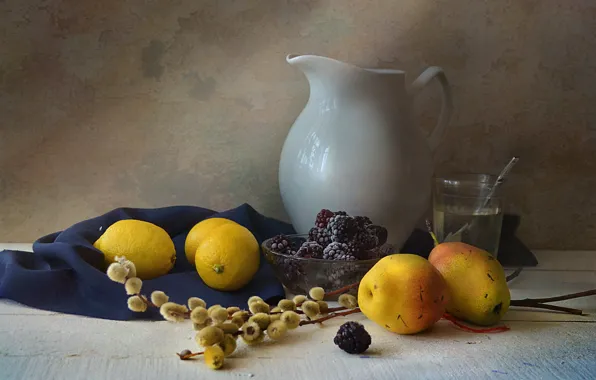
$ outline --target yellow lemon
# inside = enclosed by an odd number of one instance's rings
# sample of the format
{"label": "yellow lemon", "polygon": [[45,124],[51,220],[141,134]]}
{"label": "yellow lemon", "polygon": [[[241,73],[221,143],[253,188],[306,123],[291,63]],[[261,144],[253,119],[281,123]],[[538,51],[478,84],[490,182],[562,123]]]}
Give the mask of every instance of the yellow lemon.
{"label": "yellow lemon", "polygon": [[191,265],[195,265],[195,256],[197,248],[201,242],[206,238],[211,230],[224,224],[231,223],[236,223],[233,221],[228,219],[222,218],[210,218],[202,221],[196,224],[189,232],[186,238],[185,243],[185,254],[188,261]]}
{"label": "yellow lemon", "polygon": [[246,228],[236,223],[226,223],[212,229],[208,235],[199,245],[196,251],[195,260],[196,270],[206,285],[217,290],[230,291],[238,290],[247,284],[253,277],[258,269],[260,261],[260,251],[258,243],[253,234]]}
{"label": "yellow lemon", "polygon": [[164,275],[172,269],[176,259],[176,254],[174,244],[167,232],[155,224],[139,220],[130,219],[119,221],[108,227],[100,238],[94,243],[94,247],[100,250],[104,255],[106,266],[115,261],[116,256],[124,256],[135,264],[138,277],[144,280]]}

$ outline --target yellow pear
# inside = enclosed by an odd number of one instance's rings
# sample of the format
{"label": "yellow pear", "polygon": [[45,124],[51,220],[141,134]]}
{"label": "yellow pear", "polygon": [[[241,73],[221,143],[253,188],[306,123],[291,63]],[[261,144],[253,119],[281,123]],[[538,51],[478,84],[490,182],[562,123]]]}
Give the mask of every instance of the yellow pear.
{"label": "yellow pear", "polygon": [[474,246],[459,242],[446,242],[438,245],[431,251],[428,260],[441,273],[447,284],[451,298],[447,306],[447,312],[458,318],[478,325],[489,326],[497,323],[508,310],[510,305],[510,294],[504,271],[499,261],[486,251]]}
{"label": "yellow pear", "polygon": [[445,282],[438,271],[425,258],[412,254],[394,254],[385,257],[378,261],[363,277],[358,288],[358,302],[361,310],[366,317],[388,330],[400,334],[414,334],[427,329],[439,320],[443,315],[449,298]]}

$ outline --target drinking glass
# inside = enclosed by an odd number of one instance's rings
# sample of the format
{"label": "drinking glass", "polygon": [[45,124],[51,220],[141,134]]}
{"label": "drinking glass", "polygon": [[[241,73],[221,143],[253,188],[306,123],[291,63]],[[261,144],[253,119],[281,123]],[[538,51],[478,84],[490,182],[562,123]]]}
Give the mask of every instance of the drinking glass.
{"label": "drinking glass", "polygon": [[497,177],[489,174],[461,173],[456,173],[449,175],[434,178],[433,199],[433,216],[434,232],[439,242],[450,241],[460,241],[488,251],[496,258],[498,253],[499,243],[503,218],[502,200],[497,191],[487,200],[488,196]]}

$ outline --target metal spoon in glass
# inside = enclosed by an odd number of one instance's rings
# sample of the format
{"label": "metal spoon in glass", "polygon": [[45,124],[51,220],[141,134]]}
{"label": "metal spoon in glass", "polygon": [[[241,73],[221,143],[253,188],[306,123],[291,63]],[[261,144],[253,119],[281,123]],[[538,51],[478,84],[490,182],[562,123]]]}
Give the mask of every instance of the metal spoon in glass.
{"label": "metal spoon in glass", "polygon": [[[514,156],[503,169],[498,176],[496,180],[491,189],[480,205],[476,209],[476,213],[487,207],[490,202],[496,191],[505,180],[508,175],[514,166],[519,160],[519,157]],[[474,223],[477,219],[474,219],[471,223],[467,223],[454,233],[450,233],[445,237],[444,242],[453,241],[461,241],[461,235],[466,231],[472,227]]]}

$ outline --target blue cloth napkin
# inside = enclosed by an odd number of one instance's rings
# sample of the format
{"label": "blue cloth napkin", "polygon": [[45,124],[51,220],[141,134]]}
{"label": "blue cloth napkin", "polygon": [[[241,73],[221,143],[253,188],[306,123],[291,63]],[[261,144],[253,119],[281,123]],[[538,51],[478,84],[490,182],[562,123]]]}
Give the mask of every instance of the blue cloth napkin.
{"label": "blue cloth napkin", "polygon": [[266,239],[281,233],[287,234],[296,233],[291,225],[262,215],[246,203],[236,208],[220,213],[204,208],[189,206],[177,206],[153,209],[118,208],[100,216],[76,224],[65,230],[39,238],[33,245],[33,253],[7,250],[0,252],[0,298],[7,298],[32,307],[46,310],[105,319],[120,320],[145,319],[156,320],[162,319],[157,309],[149,308],[145,313],[134,313],[127,308],[127,297],[123,285],[109,280],[103,270],[103,254],[93,247],[94,243],[109,226],[119,220],[134,219],[148,221],[164,228],[172,238],[176,248],[177,259],[174,268],[166,275],[143,282],[142,294],[149,295],[154,290],[162,290],[169,296],[171,301],[184,304],[188,298],[193,296],[203,298],[208,305],[219,304],[223,306],[244,306],[250,296],[255,295],[273,302],[284,297],[283,287],[274,275],[273,270],[262,255],[259,270],[250,283],[240,290],[232,292],[223,292],[212,289],[205,285],[192,265],[187,261],[184,250],[185,239],[188,232],[196,223],[210,217],[223,217],[233,220],[249,229],[254,235],[260,244]]}

